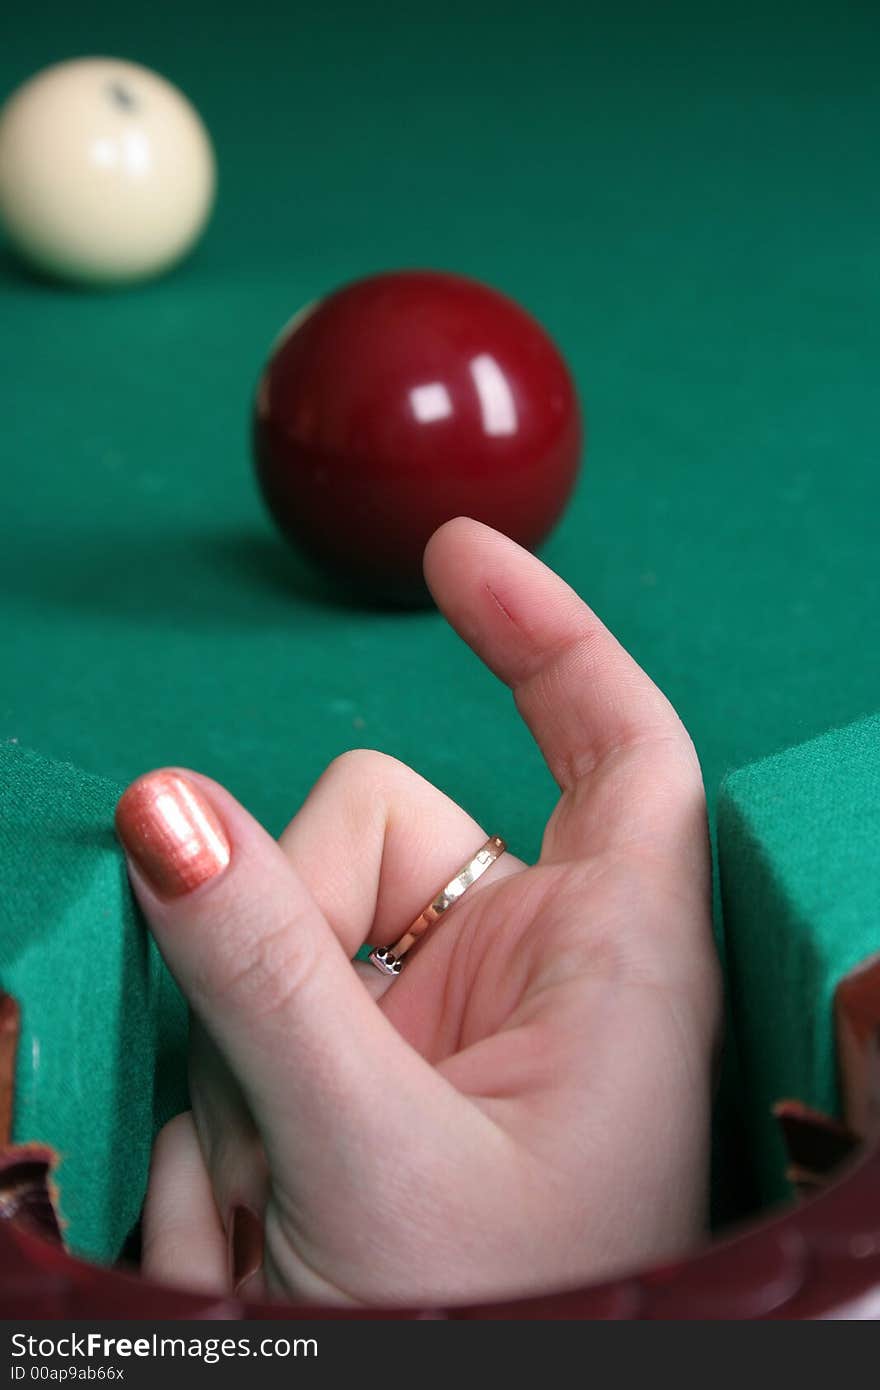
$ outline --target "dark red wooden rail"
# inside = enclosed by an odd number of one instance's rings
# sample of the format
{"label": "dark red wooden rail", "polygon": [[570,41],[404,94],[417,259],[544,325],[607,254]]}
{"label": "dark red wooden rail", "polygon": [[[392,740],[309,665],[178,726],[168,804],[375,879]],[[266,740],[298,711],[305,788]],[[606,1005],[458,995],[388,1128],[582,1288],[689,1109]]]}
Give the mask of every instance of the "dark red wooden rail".
{"label": "dark red wooden rail", "polygon": [[445,1317],[450,1318],[718,1320],[743,1319],[880,1318],[880,1147],[858,1156],[832,1185],[811,1199],[731,1239],[720,1241],[681,1263],[649,1270],[614,1282],[567,1293],[479,1307],[399,1311],[330,1309],[277,1304],[246,1304],[233,1299],[215,1299],[152,1285],[136,1276],[80,1261],[20,1219],[0,1221],[0,1316],[7,1318],[258,1318]]}
{"label": "dark red wooden rail", "polygon": [[[720,1320],[880,1318],[880,1136],[872,1124],[873,1139],[845,1161],[832,1182],[805,1201],[679,1262],[592,1287],[530,1299],[464,1308],[356,1311],[280,1304],[247,1304],[232,1298],[218,1299],[153,1285],[136,1275],[87,1263],[68,1254],[61,1245],[47,1188],[52,1152],[35,1144],[1,1150],[7,1135],[0,1134],[0,1226],[0,1317],[11,1319],[69,1318],[220,1319],[299,1317],[333,1319],[402,1317],[471,1319]],[[857,1039],[844,1059],[844,1089],[848,1102],[858,1092],[858,1110],[876,1115],[878,1019],[880,1015],[880,959],[842,982],[837,997],[837,1026]],[[795,1104],[780,1108],[800,1172],[819,1169],[845,1151],[851,1139],[841,1125],[827,1125]],[[0,995],[0,1068],[10,1089],[18,1018],[14,1002]],[[0,1112],[11,1113],[0,1083]]]}

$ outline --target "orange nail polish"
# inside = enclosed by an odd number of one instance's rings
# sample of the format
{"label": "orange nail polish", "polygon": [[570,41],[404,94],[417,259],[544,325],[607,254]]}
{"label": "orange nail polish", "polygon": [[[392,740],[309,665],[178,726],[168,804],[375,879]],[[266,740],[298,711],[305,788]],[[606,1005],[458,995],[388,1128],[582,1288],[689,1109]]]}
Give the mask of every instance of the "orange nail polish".
{"label": "orange nail polish", "polygon": [[193,783],[176,773],[161,771],[148,774],[134,782],[122,796],[116,810],[116,827],[123,844],[157,893],[168,898],[183,896],[218,874],[228,865],[230,858],[229,841],[217,814]]}
{"label": "orange nail polish", "polygon": [[229,1223],[228,1239],[230,1275],[234,1293],[238,1293],[244,1283],[259,1270],[262,1263],[264,1250],[264,1235],[263,1224],[249,1207],[239,1204],[233,1208]]}

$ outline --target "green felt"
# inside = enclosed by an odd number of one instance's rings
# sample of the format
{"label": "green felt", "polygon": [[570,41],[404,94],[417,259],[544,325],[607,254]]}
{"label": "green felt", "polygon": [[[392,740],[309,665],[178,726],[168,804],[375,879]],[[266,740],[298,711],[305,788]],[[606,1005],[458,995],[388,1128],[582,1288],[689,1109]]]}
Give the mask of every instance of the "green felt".
{"label": "green felt", "polygon": [[195,257],[166,279],[121,293],[83,293],[29,278],[0,249],[0,480],[0,735],[121,784],[152,765],[187,763],[220,779],[278,833],[328,761],[349,746],[374,745],[416,766],[528,859],[536,853],[555,789],[507,696],[435,615],[362,612],[330,602],[288,554],[263,514],[250,469],[247,422],[253,387],[274,334],[300,306],[350,277],[399,265],[439,265],[484,278],[524,302],[559,340],[585,401],[589,441],[582,484],[544,555],[594,606],[673,699],[696,738],[711,797],[725,771],[877,709],[880,644],[865,639],[878,613],[877,327],[880,310],[877,88],[880,33],[874,4],[562,3],[341,4],[117,3],[49,1],[17,12],[0,45],[0,94],[48,62],[86,52],[113,53],[155,66],[191,94],[216,138],[221,184],[216,216]]}
{"label": "green felt", "polygon": [[111,824],[119,787],[7,744],[0,747],[0,986],[21,1001],[22,1027],[16,1082],[14,1139],[50,1143],[61,1159],[57,1175],[67,1240],[81,1254],[104,1257],[115,1255],[138,1216],[144,1190],[151,1137],[162,1122],[186,1104],[183,1066],[186,1014],[179,995],[134,911],[122,855]]}
{"label": "green felt", "polygon": [[731,1007],[738,1039],[745,1112],[764,1199],[784,1197],[784,1149],[770,1108],[776,1100],[793,1097],[832,1114],[838,1105],[832,1001],[835,985],[844,974],[880,948],[880,794],[880,716],[821,737],[732,774],[722,786],[718,810],[719,849]]}
{"label": "green felt", "polygon": [[[554,794],[538,756],[494,682],[432,615],[364,614],[315,600],[265,519],[252,478],[247,438],[250,396],[273,335],[298,307],[350,277],[401,264],[444,265],[488,279],[527,304],[559,339],[584,398],[590,434],[582,486],[545,555],[591,602],[675,700],[696,738],[711,789],[727,770],[876,708],[880,645],[862,640],[878,608],[876,323],[880,317],[878,134],[879,29],[874,5],[550,3],[386,4],[164,3],[149,7],[50,0],[7,25],[0,54],[0,93],[49,60],[84,51],[120,53],[159,67],[193,96],[215,137],[221,181],[216,218],[194,259],[164,280],[118,294],[69,291],[27,279],[8,258],[0,265],[3,505],[0,509],[0,606],[6,658],[0,682],[0,734],[119,781],[169,759],[197,766],[226,781],[277,831],[326,762],[346,746],[371,743],[414,763],[531,855]],[[472,728],[492,731],[473,755]]]}

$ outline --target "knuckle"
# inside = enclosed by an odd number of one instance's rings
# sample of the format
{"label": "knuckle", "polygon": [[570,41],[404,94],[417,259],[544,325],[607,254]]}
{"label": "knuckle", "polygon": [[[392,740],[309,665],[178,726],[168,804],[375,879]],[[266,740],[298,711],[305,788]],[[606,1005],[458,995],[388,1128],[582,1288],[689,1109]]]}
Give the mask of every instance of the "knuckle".
{"label": "knuckle", "polygon": [[245,1019],[268,1020],[289,1010],[295,998],[306,989],[313,970],[314,955],[305,948],[305,939],[310,935],[302,916],[294,916],[284,918],[270,929],[256,927],[243,941],[237,933],[233,949],[222,951],[228,965],[213,982],[210,990],[213,1008],[225,1008]]}
{"label": "knuckle", "polygon": [[358,748],[342,753],[330,765],[323,780],[323,787],[337,812],[342,816],[351,836],[364,842],[371,841],[377,836],[383,839],[389,816],[395,806],[403,801],[416,775],[404,764],[390,755],[371,749]]}
{"label": "knuckle", "polygon": [[365,748],[357,748],[348,750],[339,755],[330,763],[324,776],[329,780],[346,784],[372,785],[386,781],[391,777],[398,775],[402,765],[398,760],[389,755],[376,750]]}
{"label": "knuckle", "polygon": [[682,798],[695,798],[705,803],[705,793],[702,771],[696,749],[683,724],[677,721],[677,728],[665,736],[654,739],[648,745],[658,770],[668,779],[670,787]]}
{"label": "knuckle", "polygon": [[282,848],[299,852],[306,846],[313,850],[320,841],[322,828],[325,834],[333,826],[336,843],[344,843],[348,849],[369,860],[370,852],[381,851],[389,818],[396,807],[406,804],[418,775],[398,759],[374,749],[356,748],[342,752],[329,763],[311,790],[306,801],[289,822],[280,838]]}

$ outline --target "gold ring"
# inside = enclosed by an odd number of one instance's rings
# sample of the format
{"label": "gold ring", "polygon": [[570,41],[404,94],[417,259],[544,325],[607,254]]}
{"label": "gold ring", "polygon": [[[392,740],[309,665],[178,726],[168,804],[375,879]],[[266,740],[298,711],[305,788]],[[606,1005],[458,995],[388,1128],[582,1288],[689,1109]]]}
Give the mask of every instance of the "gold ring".
{"label": "gold ring", "polygon": [[472,886],[505,851],[506,845],[502,839],[493,836],[464,864],[423,910],[408,929],[391,948],[373,948],[368,958],[370,963],[383,973],[395,976],[400,973],[403,957],[428,928],[432,925],[460,899],[468,888]]}

